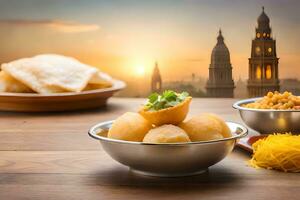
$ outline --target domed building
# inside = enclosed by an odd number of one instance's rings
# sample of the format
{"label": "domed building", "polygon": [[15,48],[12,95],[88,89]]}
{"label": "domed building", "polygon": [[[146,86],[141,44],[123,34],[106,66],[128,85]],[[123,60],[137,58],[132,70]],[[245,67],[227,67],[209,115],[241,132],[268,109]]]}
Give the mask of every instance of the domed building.
{"label": "domed building", "polygon": [[209,78],[206,85],[207,96],[210,97],[225,97],[232,98],[233,96],[234,86],[234,82],[232,76],[232,68],[230,60],[230,54],[228,49],[224,42],[224,38],[222,34],[221,30],[219,30],[219,34],[217,38],[217,43],[215,47],[213,48],[211,56],[211,63],[209,67]]}
{"label": "domed building", "polygon": [[249,59],[249,74],[247,86],[248,90],[248,96],[252,97],[257,96],[261,96],[265,95],[269,91],[279,91],[280,87],[279,85],[278,70],[278,60],[276,52],[276,41],[272,38],[270,24],[270,19],[266,14],[262,6],[262,12],[257,20],[258,27],[257,25],[255,37],[252,41],[251,56]]}

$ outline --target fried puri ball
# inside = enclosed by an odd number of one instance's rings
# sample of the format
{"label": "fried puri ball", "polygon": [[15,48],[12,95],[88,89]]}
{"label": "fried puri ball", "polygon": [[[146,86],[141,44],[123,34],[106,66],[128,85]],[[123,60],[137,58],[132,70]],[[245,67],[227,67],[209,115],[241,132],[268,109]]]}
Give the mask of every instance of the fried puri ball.
{"label": "fried puri ball", "polygon": [[192,142],[193,141],[205,141],[217,139],[221,139],[225,137],[231,137],[230,130],[224,121],[219,117],[213,114],[209,114],[205,113],[207,114],[203,114],[195,116],[185,122],[183,122],[179,125],[189,136]]}
{"label": "fried puri ball", "polygon": [[215,114],[209,113],[204,114],[207,115],[209,117],[211,117],[216,120],[221,124],[222,128],[222,134],[224,138],[230,137],[232,136],[231,131],[224,120],[222,118]]}
{"label": "fried puri ball", "polygon": [[192,99],[192,97],[187,97],[184,101],[173,107],[166,108],[156,111],[146,110],[148,109],[142,108],[139,112],[140,114],[149,121],[156,126],[159,126],[165,124],[171,124],[176,125],[183,121],[185,118],[189,110],[189,105]]}
{"label": "fried puri ball", "polygon": [[108,133],[108,138],[131,141],[136,141],[141,142],[146,134],[152,127],[151,123],[150,123],[143,117],[140,114],[131,112],[127,112],[116,119],[113,124]]}
{"label": "fried puri ball", "polygon": [[146,135],[143,140],[143,142],[148,143],[180,143],[191,142],[190,138],[188,136],[184,130],[176,126],[169,124],[167,125],[163,125],[150,130]]}

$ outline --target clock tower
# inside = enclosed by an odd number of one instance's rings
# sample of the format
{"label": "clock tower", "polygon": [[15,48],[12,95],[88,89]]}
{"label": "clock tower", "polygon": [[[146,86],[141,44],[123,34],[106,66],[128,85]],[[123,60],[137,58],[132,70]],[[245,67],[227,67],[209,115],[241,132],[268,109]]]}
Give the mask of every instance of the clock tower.
{"label": "clock tower", "polygon": [[248,91],[248,96],[252,97],[257,96],[261,96],[265,95],[269,91],[279,91],[278,66],[278,60],[276,52],[276,41],[272,37],[270,25],[270,20],[264,11],[264,7],[262,7],[262,12],[257,21],[258,25],[256,29],[256,33],[255,37],[252,41],[251,54],[251,58],[249,58],[249,76],[247,85]]}

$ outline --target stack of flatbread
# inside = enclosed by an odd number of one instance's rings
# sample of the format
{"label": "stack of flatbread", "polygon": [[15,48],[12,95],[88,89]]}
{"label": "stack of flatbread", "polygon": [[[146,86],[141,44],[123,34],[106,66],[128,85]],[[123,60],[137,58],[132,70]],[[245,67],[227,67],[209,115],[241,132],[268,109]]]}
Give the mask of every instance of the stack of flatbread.
{"label": "stack of flatbread", "polygon": [[32,93],[38,93],[43,94],[67,92],[79,92],[85,90],[104,88],[111,87],[112,85],[112,78],[108,75],[91,66],[84,64],[73,58],[52,54],[43,54],[45,55],[40,55],[30,58],[24,58],[7,63],[1,65],[0,78],[0,92]]}

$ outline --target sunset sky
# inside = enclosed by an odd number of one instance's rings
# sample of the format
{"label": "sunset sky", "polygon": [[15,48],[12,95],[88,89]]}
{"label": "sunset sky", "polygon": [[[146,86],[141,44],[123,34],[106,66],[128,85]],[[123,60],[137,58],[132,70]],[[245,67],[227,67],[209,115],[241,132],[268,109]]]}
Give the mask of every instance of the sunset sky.
{"label": "sunset sky", "polygon": [[221,28],[231,55],[234,78],[247,78],[251,40],[254,36],[256,21],[261,12],[261,6],[265,6],[265,11],[270,18],[273,34],[277,41],[277,51],[279,59],[280,78],[290,77],[295,78],[300,76],[300,13],[299,15],[300,1],[294,0],[266,0],[262,1],[254,0],[250,1],[230,0],[153,0],[149,1],[135,0],[112,1],[88,0],[0,0],[0,63],[6,62],[18,58],[43,53],[56,53],[73,56],[84,62],[97,66],[116,77],[125,78],[136,76],[146,76],[150,74],[157,59],[164,80],[179,80],[189,76],[193,73],[199,76],[207,77],[211,51],[216,43],[217,31]]}

